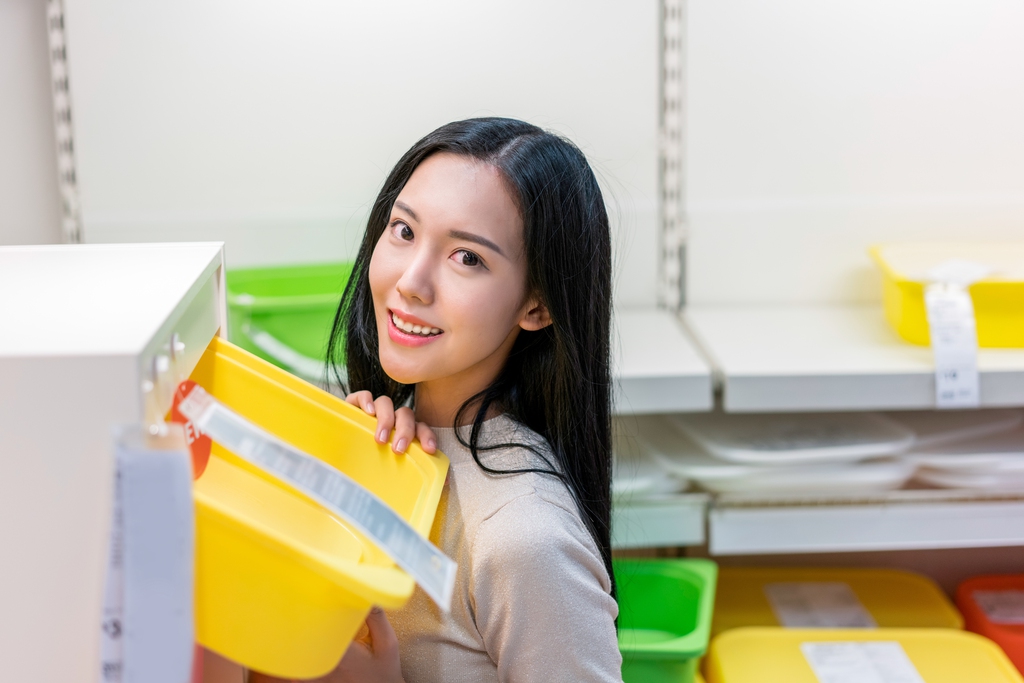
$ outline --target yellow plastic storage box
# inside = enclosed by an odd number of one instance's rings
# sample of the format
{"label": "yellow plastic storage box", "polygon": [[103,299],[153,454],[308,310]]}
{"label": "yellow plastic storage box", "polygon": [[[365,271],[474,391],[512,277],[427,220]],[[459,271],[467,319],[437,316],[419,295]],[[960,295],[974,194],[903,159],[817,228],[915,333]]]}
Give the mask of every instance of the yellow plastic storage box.
{"label": "yellow plastic storage box", "polygon": [[872,247],[869,252],[882,271],[884,308],[887,320],[902,338],[914,344],[929,345],[930,337],[924,302],[924,291],[928,281],[927,273],[937,265],[953,259],[974,262],[994,268],[991,276],[970,286],[969,291],[974,305],[978,342],[980,347],[1024,347],[1024,243],[935,243],[931,244],[889,244]]}
{"label": "yellow plastic storage box", "polygon": [[[810,630],[751,627],[731,630],[712,640],[705,666],[706,683],[830,683],[866,681],[944,683],[1024,683],[1024,681],[1003,652],[989,640],[975,634],[948,629]],[[811,660],[819,667],[817,675]]]}
{"label": "yellow plastic storage box", "polygon": [[721,567],[719,573],[718,588],[712,626],[712,635],[737,627],[758,626],[787,626],[777,611],[785,608],[785,599],[795,603],[792,613],[796,618],[819,611],[824,622],[829,621],[830,611],[842,610],[837,619],[856,619],[860,615],[865,623],[872,622],[878,627],[926,627],[960,629],[963,625],[962,617],[950,600],[932,580],[919,574],[900,570],[852,568],[729,567]]}
{"label": "yellow plastic storage box", "polygon": [[[329,672],[340,659],[373,605],[391,608],[401,607],[413,593],[414,581],[365,537],[312,501],[214,444],[209,464],[194,486],[196,513],[196,639],[202,645],[249,668],[284,678],[314,678]],[[190,377],[226,406],[276,436],[339,469],[382,498],[423,535],[429,534],[449,465],[445,456],[429,456],[414,443],[403,456],[372,440],[376,419],[224,340],[214,339]]]}

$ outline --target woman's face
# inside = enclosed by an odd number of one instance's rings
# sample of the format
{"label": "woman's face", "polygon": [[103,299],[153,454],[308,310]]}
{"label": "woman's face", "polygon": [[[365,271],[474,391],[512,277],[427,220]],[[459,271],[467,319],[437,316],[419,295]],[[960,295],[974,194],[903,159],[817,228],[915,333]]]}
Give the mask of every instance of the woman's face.
{"label": "woman's face", "polygon": [[406,385],[445,379],[464,380],[473,394],[488,385],[500,371],[520,329],[538,329],[547,323],[547,312],[527,293],[522,218],[497,168],[471,158],[443,152],[427,158],[418,166],[394,203],[386,228],[377,243],[369,266],[369,280],[374,302],[379,339],[379,357],[384,371],[393,379]]}

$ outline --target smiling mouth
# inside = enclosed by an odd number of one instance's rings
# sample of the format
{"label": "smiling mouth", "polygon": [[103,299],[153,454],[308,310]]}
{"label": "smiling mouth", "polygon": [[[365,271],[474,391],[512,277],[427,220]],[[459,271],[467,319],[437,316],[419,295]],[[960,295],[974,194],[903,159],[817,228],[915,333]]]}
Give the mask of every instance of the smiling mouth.
{"label": "smiling mouth", "polygon": [[428,326],[423,326],[405,321],[392,311],[390,313],[392,322],[398,329],[406,333],[427,338],[436,336],[442,333],[442,329]]}

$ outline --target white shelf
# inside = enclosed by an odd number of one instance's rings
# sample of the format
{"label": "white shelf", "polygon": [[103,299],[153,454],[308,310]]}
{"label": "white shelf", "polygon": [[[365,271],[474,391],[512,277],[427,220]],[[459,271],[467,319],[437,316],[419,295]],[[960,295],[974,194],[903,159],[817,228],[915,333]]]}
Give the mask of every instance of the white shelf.
{"label": "white shelf", "polygon": [[[724,410],[736,412],[763,412],[888,409],[924,409],[934,407],[934,369],[930,349],[903,342],[887,325],[880,307],[873,305],[821,306],[691,307],[683,314],[686,324],[710,359],[723,390]],[[978,360],[981,377],[981,402],[984,407],[1024,406],[1024,349],[981,349]]]}
{"label": "white shelf", "polygon": [[637,501],[614,501],[612,512],[612,546],[616,549],[668,546],[702,545],[705,541],[705,514],[709,496],[700,493],[666,495]]}
{"label": "white shelf", "polygon": [[222,264],[222,243],[170,243],[166,244],[117,244],[14,246],[0,248],[0,317],[6,324],[0,340],[0,356],[47,357],[93,354],[99,356],[141,353],[173,311],[183,303],[187,305]]}
{"label": "white shelf", "polygon": [[768,500],[737,496],[719,496],[708,509],[709,549],[713,555],[802,553],[985,547],[1024,545],[1024,496],[988,496],[956,491],[918,490],[893,492],[866,499],[812,499]]}
{"label": "white shelf", "polygon": [[[0,600],[6,617],[18,627],[6,632],[5,651],[20,655],[8,658],[6,680],[94,680],[82,672],[101,672],[99,640],[114,485],[112,427],[156,420],[168,411],[177,380],[189,373],[225,320],[221,243],[209,244],[68,245],[0,247],[0,449],[8,466],[0,482],[0,535],[7,560],[0,568]],[[61,643],[61,656],[52,657],[53,642]]]}
{"label": "white shelf", "polygon": [[652,309],[617,310],[613,323],[613,363],[615,382],[614,410],[618,414],[640,414],[709,411],[713,404],[711,370],[675,316],[669,312]]}

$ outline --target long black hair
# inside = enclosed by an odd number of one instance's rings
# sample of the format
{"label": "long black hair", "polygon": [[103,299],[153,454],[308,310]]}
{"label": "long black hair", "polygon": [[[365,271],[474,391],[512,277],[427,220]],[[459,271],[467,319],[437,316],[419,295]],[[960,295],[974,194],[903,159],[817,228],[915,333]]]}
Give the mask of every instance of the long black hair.
{"label": "long black hair", "polygon": [[[502,118],[479,118],[450,123],[423,137],[401,158],[389,174],[371,210],[362,242],[336,315],[327,353],[334,380],[347,391],[369,390],[373,396],[389,395],[397,407],[410,399],[415,387],[394,382],[383,370],[379,360],[377,325],[368,274],[372,253],[389,220],[393,204],[418,165],[435,153],[452,153],[482,161],[499,169],[520,211],[524,229],[528,292],[537,296],[548,309],[553,323],[539,331],[520,331],[503,370],[489,387],[463,404],[453,426],[461,425],[467,411],[476,408],[468,442],[457,428],[455,434],[485,471],[498,474],[538,470],[562,478],[575,500],[584,521],[602,554],[614,591],[610,539],[611,481],[610,370],[611,249],[608,216],[597,180],[583,153],[570,141],[525,122]],[[551,469],[496,471],[482,464],[477,451],[493,449],[477,444],[485,417],[493,406],[545,438],[556,462]]]}

